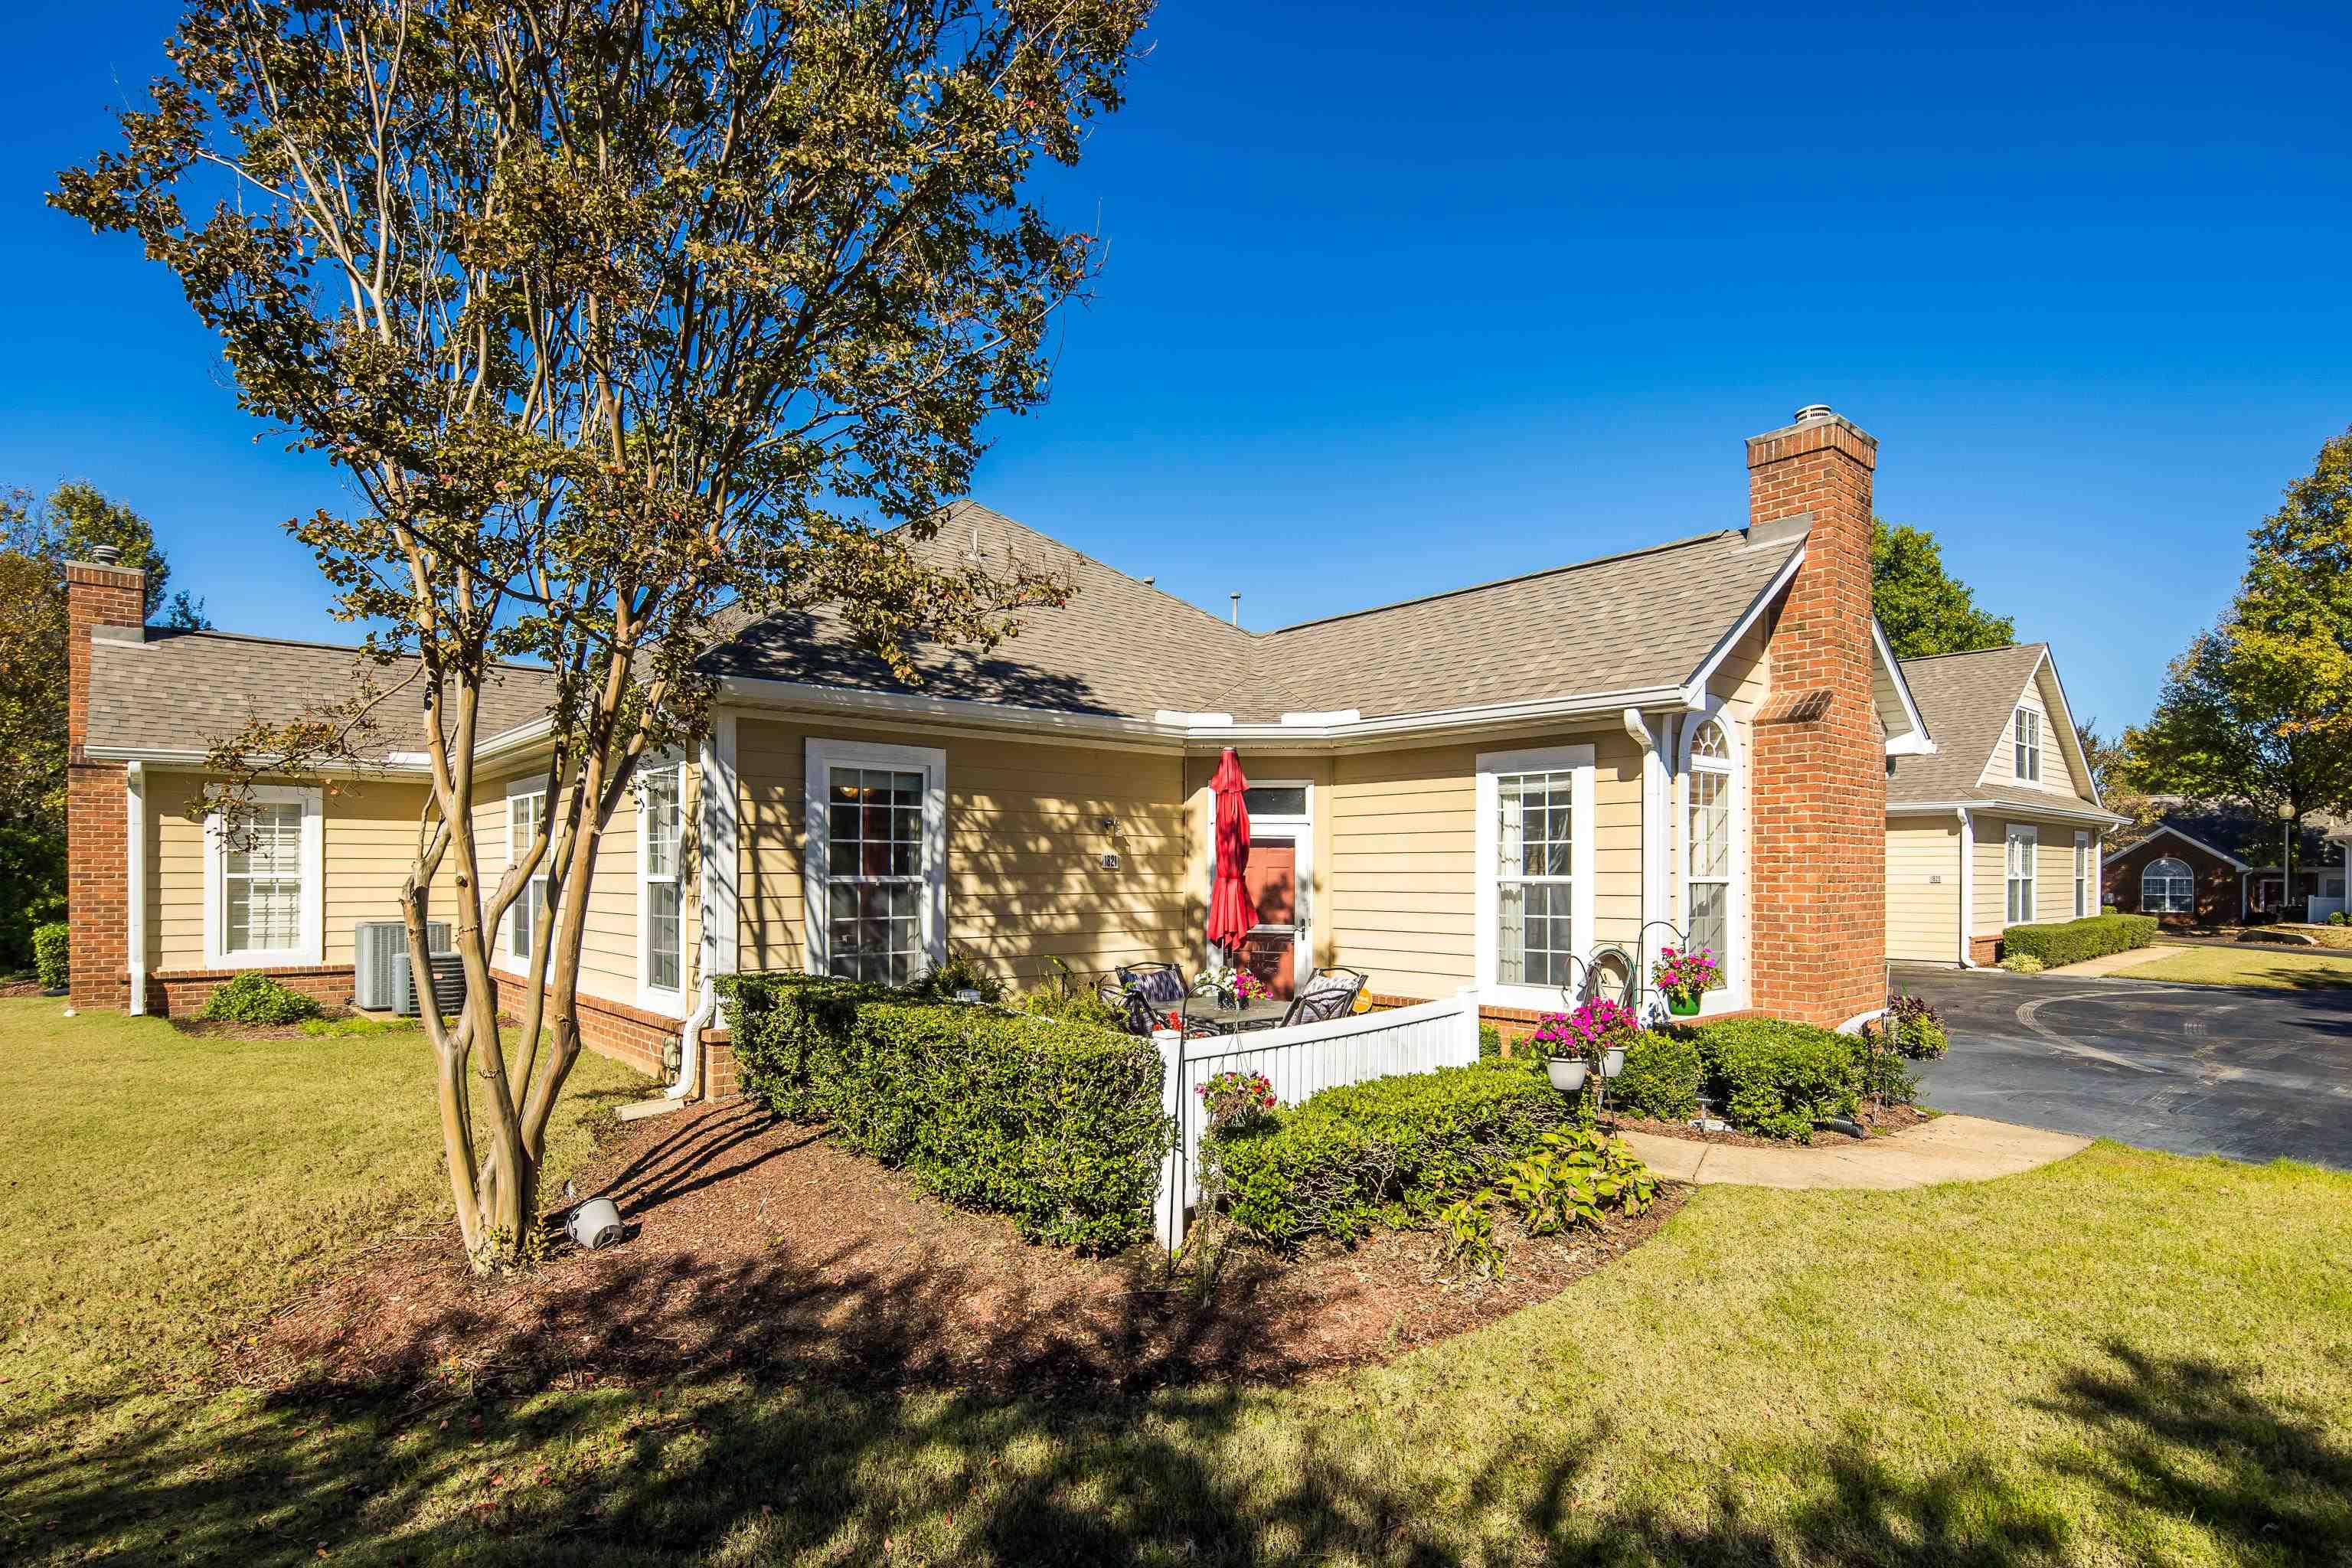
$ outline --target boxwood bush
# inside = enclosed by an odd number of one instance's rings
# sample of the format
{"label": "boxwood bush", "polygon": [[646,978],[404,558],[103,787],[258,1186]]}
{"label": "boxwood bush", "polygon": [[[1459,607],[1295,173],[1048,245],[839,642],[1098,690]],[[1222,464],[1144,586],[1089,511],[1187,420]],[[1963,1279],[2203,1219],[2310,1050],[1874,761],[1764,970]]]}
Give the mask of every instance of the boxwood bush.
{"label": "boxwood bush", "polygon": [[32,950],[38,980],[43,988],[54,990],[65,987],[69,984],[68,925],[62,921],[37,925],[32,933]]}
{"label": "boxwood bush", "polygon": [[212,990],[200,1015],[205,1018],[254,1026],[283,1026],[319,1016],[322,1009],[314,998],[292,990],[262,973],[247,971]]}
{"label": "boxwood bush", "polygon": [[1625,1114],[1668,1121],[1683,1121],[1696,1114],[1703,1074],[1702,1061],[1696,1043],[1683,1031],[1644,1030],[1630,1040],[1622,1075],[1608,1085],[1611,1106]]}
{"label": "boxwood bush", "polygon": [[1572,1110],[1542,1077],[1508,1061],[1376,1079],[1324,1090],[1249,1131],[1217,1141],[1231,1218],[1263,1241],[1286,1246],[1317,1234],[1354,1241],[1377,1223],[1402,1227],[1426,1223],[1450,1203],[1487,1188],[1516,1163],[1540,1150],[1544,1133],[1568,1121]]}
{"label": "boxwood bush", "polygon": [[1116,1251],[1150,1236],[1161,1161],[1174,1132],[1161,1110],[1161,1062],[1152,1042],[1097,1026],[974,1005],[925,1004],[881,986],[814,976],[737,976],[728,983],[728,1016],[746,1089],[793,1121],[825,1123],[846,1146],[910,1173],[925,1189],[961,1207],[1008,1214],[1024,1238],[1093,1251]]}
{"label": "boxwood bush", "polygon": [[1697,1051],[1709,1095],[1735,1128],[1759,1135],[1791,1140],[1808,1137],[1816,1120],[1855,1116],[1864,1089],[1866,1045],[1860,1038],[1785,1019],[1725,1019],[1678,1029]]}
{"label": "boxwood bush", "polygon": [[2147,946],[2154,941],[2160,926],[2156,916],[2102,914],[2061,923],[2010,926],[2001,933],[2003,957],[2031,956],[2048,968]]}

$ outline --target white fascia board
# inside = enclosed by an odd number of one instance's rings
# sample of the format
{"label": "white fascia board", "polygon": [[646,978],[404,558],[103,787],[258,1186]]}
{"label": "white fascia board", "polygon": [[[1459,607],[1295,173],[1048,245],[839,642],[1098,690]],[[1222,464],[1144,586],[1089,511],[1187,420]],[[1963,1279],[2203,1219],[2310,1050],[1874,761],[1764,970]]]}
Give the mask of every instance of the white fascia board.
{"label": "white fascia board", "polygon": [[1115,715],[1080,714],[917,694],[867,691],[746,677],[726,677],[719,682],[722,698],[735,703],[971,723],[1047,735],[1058,734],[1179,746],[1223,746],[1247,742],[1286,746],[1375,744],[1389,739],[1561,719],[1614,715],[1625,708],[1655,709],[1679,707],[1685,695],[1680,688],[1657,688],[1314,723],[1234,723],[1223,714],[1201,715],[1164,710],[1149,721]]}
{"label": "white fascia board", "polygon": [[1955,801],[1888,804],[1887,815],[1947,815],[1962,810],[2004,817],[2028,817],[2040,816],[2116,826],[2130,820],[2103,808],[2021,803],[1987,798],[1973,798]]}
{"label": "white fascia board", "polygon": [[[134,763],[163,769],[206,770],[211,755],[208,750],[185,748],[86,746],[85,756],[98,761]],[[290,774],[369,777],[418,771],[396,761],[397,753],[382,763],[310,763],[298,769],[284,770]],[[269,773],[284,759],[265,755],[249,760],[256,771]]]}
{"label": "white fascia board", "polygon": [[1890,755],[1934,755],[1937,749],[1912,694],[1880,620],[1873,614],[1872,626],[1874,655],[1888,671],[1909,726],[1908,733],[1901,737],[1889,736],[1885,752]]}
{"label": "white fascia board", "polygon": [[1707,684],[1727,656],[1774,600],[1787,588],[1806,559],[1807,548],[1801,544],[1768,584],[1756,596],[1731,628],[1721,637],[1684,683],[1679,706],[1695,711],[1704,708]]}
{"label": "white fascia board", "polygon": [[1934,741],[1922,732],[1916,731],[1898,736],[1889,736],[1885,742],[1885,753],[1890,757],[1937,755],[1939,748]]}

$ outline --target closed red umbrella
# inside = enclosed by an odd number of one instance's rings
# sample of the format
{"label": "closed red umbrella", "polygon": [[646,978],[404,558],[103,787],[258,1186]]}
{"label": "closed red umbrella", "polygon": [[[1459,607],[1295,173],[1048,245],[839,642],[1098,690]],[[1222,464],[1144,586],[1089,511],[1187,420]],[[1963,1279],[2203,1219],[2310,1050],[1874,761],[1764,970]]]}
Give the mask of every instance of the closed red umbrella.
{"label": "closed red umbrella", "polygon": [[1250,846],[1250,825],[1244,794],[1249,785],[1234,750],[1227,747],[1210,784],[1216,796],[1216,872],[1209,908],[1206,934],[1210,943],[1225,949],[1238,959],[1257,917],[1244,883]]}

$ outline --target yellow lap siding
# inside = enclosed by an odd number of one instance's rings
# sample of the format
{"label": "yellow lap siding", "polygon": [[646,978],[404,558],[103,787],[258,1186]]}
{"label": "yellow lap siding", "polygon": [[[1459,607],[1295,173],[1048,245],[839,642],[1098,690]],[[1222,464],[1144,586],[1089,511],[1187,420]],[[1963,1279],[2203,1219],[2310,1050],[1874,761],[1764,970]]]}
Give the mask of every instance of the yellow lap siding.
{"label": "yellow lap siding", "polygon": [[1886,953],[1889,958],[1949,963],[1958,962],[1961,868],[1959,824],[1957,819],[1896,820],[1887,829]]}

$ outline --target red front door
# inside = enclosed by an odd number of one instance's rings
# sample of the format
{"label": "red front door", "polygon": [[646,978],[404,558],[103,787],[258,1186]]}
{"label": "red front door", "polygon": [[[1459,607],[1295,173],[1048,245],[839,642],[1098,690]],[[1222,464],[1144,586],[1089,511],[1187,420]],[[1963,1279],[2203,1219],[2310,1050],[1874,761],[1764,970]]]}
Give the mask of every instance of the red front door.
{"label": "red front door", "polygon": [[1245,891],[1256,913],[1256,928],[1250,936],[1244,955],[1244,966],[1270,985],[1276,998],[1289,999],[1294,994],[1296,931],[1295,841],[1286,837],[1254,839],[1244,879]]}

